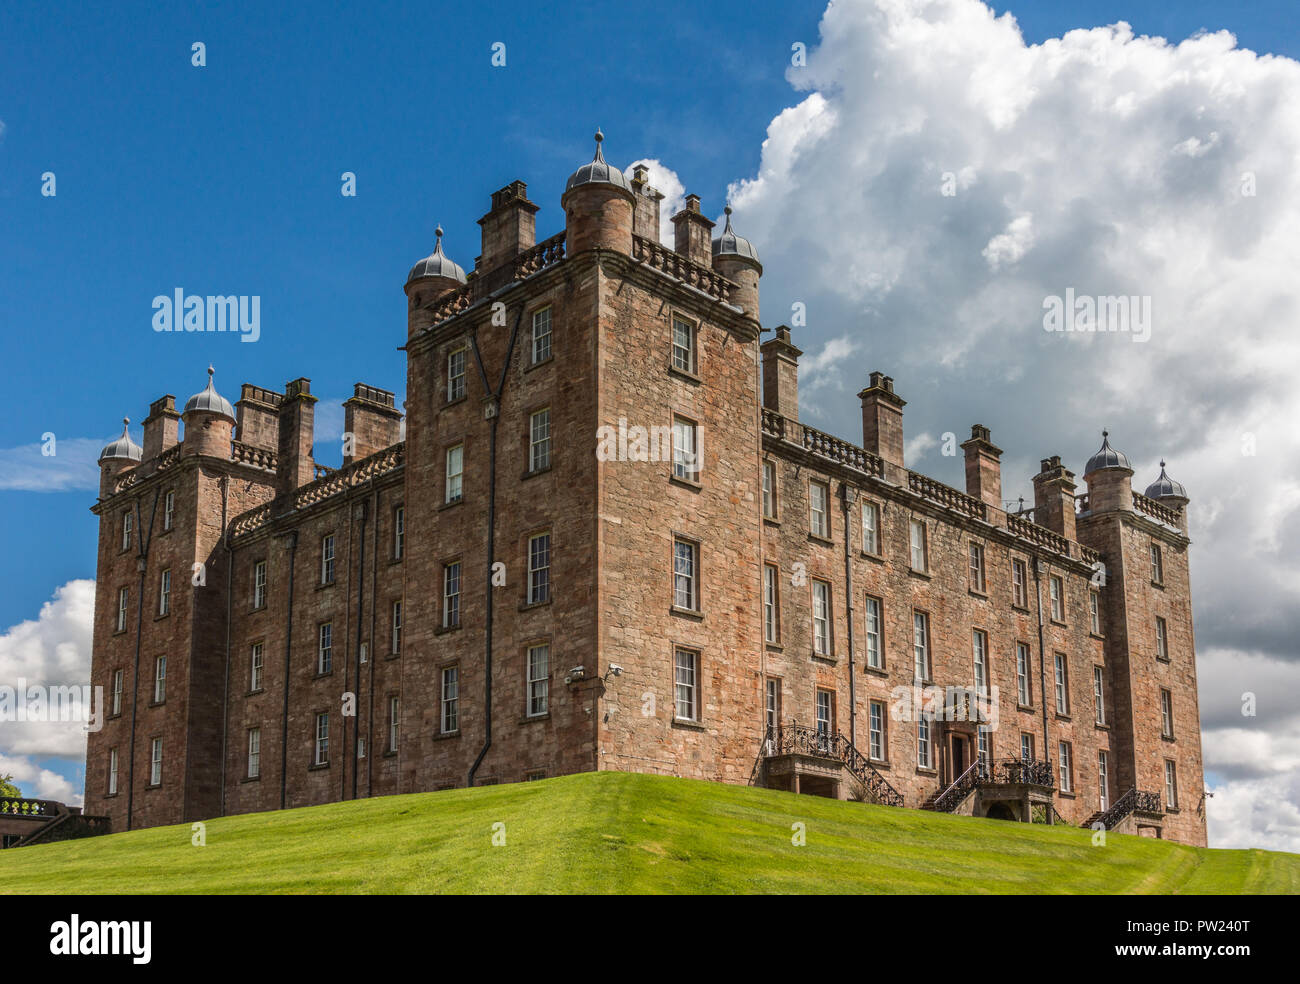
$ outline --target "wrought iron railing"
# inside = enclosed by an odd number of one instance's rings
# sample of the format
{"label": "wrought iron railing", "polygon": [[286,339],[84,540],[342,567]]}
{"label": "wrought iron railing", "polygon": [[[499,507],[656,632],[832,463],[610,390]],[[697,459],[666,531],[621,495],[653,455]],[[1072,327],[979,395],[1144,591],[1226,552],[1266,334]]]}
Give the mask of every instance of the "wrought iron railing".
{"label": "wrought iron railing", "polygon": [[859,751],[847,737],[841,734],[793,723],[789,725],[767,729],[764,741],[764,754],[768,757],[792,754],[801,754],[839,760],[857,779],[862,782],[876,803],[894,806],[903,806],[903,798]]}
{"label": "wrought iron railing", "polygon": [[1159,793],[1139,790],[1135,787],[1130,787],[1110,808],[1099,815],[1088,824],[1090,826],[1099,823],[1109,830],[1134,812],[1151,813],[1158,814],[1162,812],[1161,798]]}
{"label": "wrought iron railing", "polygon": [[1028,784],[1044,786],[1055,786],[1055,778],[1052,763],[1048,761],[1025,759],[1010,759],[1002,762],[993,770],[989,778],[981,781],[999,784]]}
{"label": "wrought iron railing", "polygon": [[927,805],[928,809],[938,812],[951,812],[957,808],[981,782],[987,782],[991,775],[985,763],[977,760],[946,789],[934,797]]}

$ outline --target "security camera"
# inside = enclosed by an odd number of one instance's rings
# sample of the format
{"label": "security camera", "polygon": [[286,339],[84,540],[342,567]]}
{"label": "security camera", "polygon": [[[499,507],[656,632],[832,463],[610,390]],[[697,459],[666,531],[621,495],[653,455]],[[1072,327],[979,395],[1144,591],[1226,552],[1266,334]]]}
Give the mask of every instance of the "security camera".
{"label": "security camera", "polygon": [[621,676],[623,669],[620,665],[611,663],[609,667],[609,672],[613,674],[616,677]]}

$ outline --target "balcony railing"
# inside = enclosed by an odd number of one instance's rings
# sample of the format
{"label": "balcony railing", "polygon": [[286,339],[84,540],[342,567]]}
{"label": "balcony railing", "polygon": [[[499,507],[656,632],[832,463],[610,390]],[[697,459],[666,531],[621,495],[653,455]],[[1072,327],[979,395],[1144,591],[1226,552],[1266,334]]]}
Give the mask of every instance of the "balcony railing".
{"label": "balcony railing", "polygon": [[1055,787],[1055,777],[1052,762],[1029,759],[1008,759],[998,764],[982,782],[1001,785],[1018,785],[1025,784]]}
{"label": "balcony railing", "polygon": [[767,729],[763,747],[765,757],[800,754],[837,760],[862,782],[875,802],[885,805],[900,806],[904,805],[903,796],[889,784],[865,756],[860,753],[849,739],[841,733],[800,725],[796,723]]}
{"label": "balcony railing", "polygon": [[1176,511],[1144,495],[1134,491],[1132,497],[1134,508],[1139,512],[1162,523],[1176,528],[1180,526],[1179,516]]}
{"label": "balcony railing", "polygon": [[981,520],[986,519],[986,510],[984,502],[918,473],[908,471],[908,488],[913,492],[949,508]]}
{"label": "balcony railing", "polygon": [[729,302],[730,293],[735,285],[731,281],[717,273],[711,268],[698,264],[651,238],[633,236],[633,258],[679,281],[697,289],[722,302]]}

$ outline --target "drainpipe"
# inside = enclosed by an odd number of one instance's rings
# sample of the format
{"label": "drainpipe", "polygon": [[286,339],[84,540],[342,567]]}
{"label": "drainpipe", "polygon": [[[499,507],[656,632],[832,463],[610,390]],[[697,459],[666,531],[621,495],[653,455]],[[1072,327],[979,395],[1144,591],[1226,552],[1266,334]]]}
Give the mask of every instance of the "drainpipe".
{"label": "drainpipe", "polygon": [[851,519],[850,506],[856,499],[856,491],[846,483],[841,483],[841,497],[844,520],[844,553],[846,596],[846,611],[848,622],[849,686],[850,706],[849,710],[850,742],[856,750],[856,713],[855,668],[856,654],[854,625],[855,621],[854,592],[852,572],[851,533]]}
{"label": "drainpipe", "polygon": [[222,476],[221,482],[222,492],[222,520],[223,540],[227,564],[225,630],[225,667],[223,687],[219,815],[226,816],[226,791],[229,705],[228,701],[230,680],[231,624],[233,593],[233,554],[227,522],[228,504],[229,476]]}
{"label": "drainpipe", "polygon": [[[372,476],[370,481],[376,521],[372,529],[373,545],[371,579],[371,601],[369,642],[367,691],[368,695],[367,731],[369,746],[367,752],[366,764],[367,776],[367,797],[373,795],[372,782],[373,784],[372,765],[374,754],[374,733],[373,729],[374,709],[374,683],[375,661],[374,645],[377,607],[374,600],[377,596],[377,565],[379,554],[379,495]],[[405,619],[405,603],[403,594],[403,616]],[[398,774],[400,778],[400,755],[398,765]],[[355,777],[354,778],[354,798],[356,798]]]}
{"label": "drainpipe", "polygon": [[494,392],[489,388],[476,333],[471,333],[471,345],[484,389],[491,395],[485,412],[488,416],[489,428],[489,482],[487,532],[487,552],[485,628],[485,742],[468,773],[467,785],[473,787],[476,773],[492,744],[492,675],[493,601],[492,571],[495,561],[495,487],[497,431],[500,409],[500,398],[505,385],[525,305],[521,303],[511,334],[499,382]]}
{"label": "drainpipe", "polygon": [[1050,762],[1050,743],[1048,719],[1048,693],[1046,685],[1045,640],[1042,602],[1041,595],[1041,573],[1043,564],[1039,554],[1033,556],[1033,567],[1035,579],[1035,594],[1038,635],[1038,644],[1040,660],[1040,697],[1042,704],[1043,747],[1044,761]]}
{"label": "drainpipe", "polygon": [[[360,546],[357,582],[358,586],[355,650],[359,662],[363,631],[366,545],[365,538],[369,507],[369,499],[360,502],[360,527],[358,538]],[[358,779],[359,724],[354,715],[352,753],[352,781],[351,798],[356,799]],[[351,662],[350,657],[345,664],[345,691],[350,683]],[[346,732],[349,720],[344,716],[344,747],[347,747]],[[359,688],[360,682],[360,665],[358,661],[357,682]],[[367,757],[373,753],[373,749],[367,748]],[[368,658],[374,659],[374,652],[368,654]],[[354,712],[356,708],[357,701],[354,695]]]}
{"label": "drainpipe", "polygon": [[280,808],[284,809],[286,805],[287,789],[287,756],[289,700],[293,615],[295,559],[298,536],[297,530],[292,530],[286,535],[289,541],[289,559],[288,600],[286,620],[286,639],[284,660],[280,786]]}
{"label": "drainpipe", "polygon": [[150,537],[145,537],[145,529],[141,522],[139,497],[135,501],[135,524],[138,546],[137,567],[139,574],[136,635],[134,657],[131,724],[129,747],[127,812],[126,829],[131,831],[133,818],[134,772],[141,650],[142,622],[145,592],[147,560],[153,522],[161,486],[155,488],[149,527]]}

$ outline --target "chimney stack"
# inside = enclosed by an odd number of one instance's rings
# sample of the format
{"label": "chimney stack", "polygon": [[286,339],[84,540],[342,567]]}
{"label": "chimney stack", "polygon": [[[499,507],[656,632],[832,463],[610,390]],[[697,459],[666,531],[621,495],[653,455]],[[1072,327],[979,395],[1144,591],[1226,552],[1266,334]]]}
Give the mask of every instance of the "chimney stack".
{"label": "chimney stack", "polygon": [[1076,540],[1075,490],[1074,475],[1063,466],[1059,455],[1040,460],[1040,473],[1033,477],[1035,497],[1034,519],[1036,523],[1072,541]]}
{"label": "chimney stack", "polygon": [[763,397],[763,406],[793,421],[798,421],[798,358],[804,353],[792,344],[789,327],[782,325],[776,329],[775,337],[761,345]]}
{"label": "chimney stack", "polygon": [[535,245],[535,215],[539,207],[526,198],[526,183],[516,180],[491,195],[491,210],[478,220],[482,230],[482,255],[476,260],[476,268],[489,273],[502,264],[512,260]]}
{"label": "chimney stack", "polygon": [[902,421],[905,402],[894,393],[893,378],[874,370],[870,375],[869,386],[858,394],[862,402],[863,426],[863,446],[865,450],[882,458],[886,464],[885,477],[896,484],[906,484],[903,447],[904,443]]}
{"label": "chimney stack", "polygon": [[345,434],[351,438],[345,449],[350,445],[351,453],[345,453],[343,459],[345,466],[391,446],[398,441],[401,413],[394,406],[394,393],[358,382],[354,388],[354,396],[343,403],[345,414]]}
{"label": "chimney stack", "polygon": [[972,426],[971,438],[960,445],[965,453],[965,477],[967,494],[996,509],[1002,509],[1000,461],[1001,449],[992,444],[989,427],[978,424]]}
{"label": "chimney stack", "polygon": [[236,403],[237,418],[236,441],[268,451],[275,451],[278,445],[278,408],[283,399],[281,394],[245,382],[241,388],[241,399]]}
{"label": "chimney stack", "polygon": [[180,415],[175,409],[175,396],[168,394],[153,402],[150,407],[150,412],[143,425],[143,460],[149,460],[168,450],[178,443]]}
{"label": "chimney stack", "polygon": [[277,496],[288,495],[314,480],[313,437],[315,397],[310,394],[310,379],[299,378],[286,383],[284,396],[278,408],[278,433],[276,487]]}
{"label": "chimney stack", "polygon": [[634,205],[633,234],[660,243],[660,204],[664,195],[648,184],[649,179],[648,168],[641,163],[634,168],[630,183],[635,197]]}
{"label": "chimney stack", "polygon": [[700,212],[700,199],[697,195],[691,194],[686,196],[684,208],[671,218],[675,228],[675,251],[693,262],[706,267],[712,267],[712,240],[711,231],[715,224]]}

